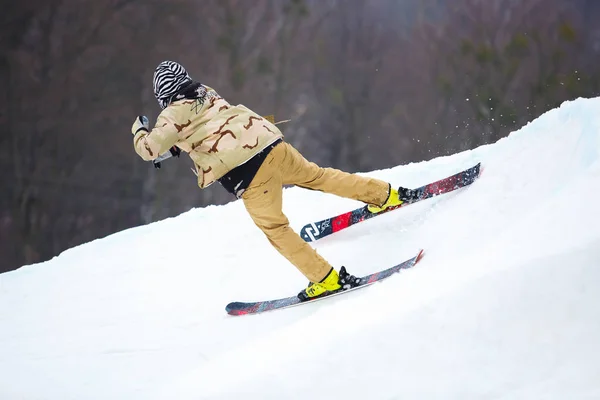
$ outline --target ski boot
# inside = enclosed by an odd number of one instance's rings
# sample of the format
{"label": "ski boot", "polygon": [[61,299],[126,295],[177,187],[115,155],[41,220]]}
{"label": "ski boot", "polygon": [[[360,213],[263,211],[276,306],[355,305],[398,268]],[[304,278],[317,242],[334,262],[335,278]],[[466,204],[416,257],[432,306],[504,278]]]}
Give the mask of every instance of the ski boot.
{"label": "ski boot", "polygon": [[360,278],[357,278],[347,273],[346,269],[342,266],[339,273],[336,270],[332,268],[329,274],[320,282],[316,283],[310,282],[307,288],[302,291],[298,294],[298,298],[302,301],[314,299],[327,294],[331,294],[340,291],[349,289],[356,286],[360,283]]}
{"label": "ski boot", "polygon": [[367,207],[369,212],[374,213],[378,213],[383,211],[391,207],[395,207],[399,206],[405,202],[410,202],[417,199],[418,195],[415,190],[399,187],[398,190],[390,188],[390,193],[385,203],[380,207],[371,204]]}

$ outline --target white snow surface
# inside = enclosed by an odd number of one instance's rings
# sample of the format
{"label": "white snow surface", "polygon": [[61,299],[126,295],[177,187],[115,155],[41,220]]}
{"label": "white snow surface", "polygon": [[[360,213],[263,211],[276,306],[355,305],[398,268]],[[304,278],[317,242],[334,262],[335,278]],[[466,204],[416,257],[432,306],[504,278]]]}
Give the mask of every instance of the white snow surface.
{"label": "white snow surface", "polygon": [[[258,315],[235,317],[226,314],[224,308],[229,301],[249,301],[291,296],[307,285],[304,277],[275,250],[253,224],[240,201],[193,210],[173,218],[123,231],[65,251],[54,259],[0,275],[0,400],[75,399],[600,399],[600,98],[568,101],[494,144],[446,157],[365,173],[391,182],[395,186],[416,187],[482,162],[483,174],[472,186],[369,220],[317,242],[312,245],[336,267],[344,265],[355,275],[364,275],[407,259],[423,247],[426,255],[418,265],[370,287],[327,300]],[[296,232],[306,223],[355,208],[361,203],[318,192],[292,188],[284,190],[284,210]]]}

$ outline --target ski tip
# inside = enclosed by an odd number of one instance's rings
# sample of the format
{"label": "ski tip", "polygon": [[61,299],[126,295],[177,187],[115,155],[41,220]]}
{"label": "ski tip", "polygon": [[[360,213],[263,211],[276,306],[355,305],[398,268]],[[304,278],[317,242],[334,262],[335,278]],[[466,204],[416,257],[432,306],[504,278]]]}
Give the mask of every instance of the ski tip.
{"label": "ski tip", "polygon": [[417,263],[423,258],[424,254],[424,251],[425,250],[421,249],[418,254],[415,261],[415,265]]}

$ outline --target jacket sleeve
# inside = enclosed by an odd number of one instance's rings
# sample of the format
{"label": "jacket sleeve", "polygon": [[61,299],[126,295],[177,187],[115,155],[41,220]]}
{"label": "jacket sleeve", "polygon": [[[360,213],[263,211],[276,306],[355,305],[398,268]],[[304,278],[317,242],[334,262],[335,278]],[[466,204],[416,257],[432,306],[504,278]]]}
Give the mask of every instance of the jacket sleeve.
{"label": "jacket sleeve", "polygon": [[174,123],[169,122],[164,116],[159,116],[159,117],[154,128],[151,132],[141,131],[135,134],[133,142],[135,150],[140,157],[146,161],[154,160],[166,152],[177,143],[179,139],[177,130]]}

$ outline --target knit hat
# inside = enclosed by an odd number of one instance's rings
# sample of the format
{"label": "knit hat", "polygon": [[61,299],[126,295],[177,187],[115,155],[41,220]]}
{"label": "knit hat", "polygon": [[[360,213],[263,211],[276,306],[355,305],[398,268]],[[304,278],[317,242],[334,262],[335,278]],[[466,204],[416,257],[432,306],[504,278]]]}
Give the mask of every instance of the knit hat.
{"label": "knit hat", "polygon": [[192,81],[190,76],[182,65],[176,62],[167,60],[160,63],[156,68],[153,79],[153,84],[154,94],[159,103],[160,107],[163,109],[169,105],[173,96],[179,92],[185,86]]}

